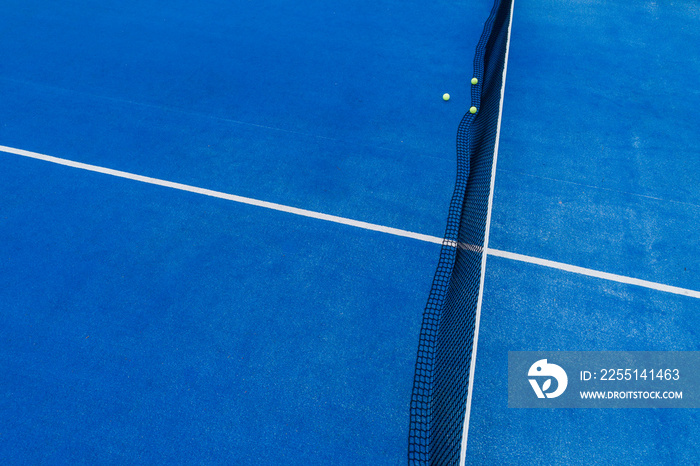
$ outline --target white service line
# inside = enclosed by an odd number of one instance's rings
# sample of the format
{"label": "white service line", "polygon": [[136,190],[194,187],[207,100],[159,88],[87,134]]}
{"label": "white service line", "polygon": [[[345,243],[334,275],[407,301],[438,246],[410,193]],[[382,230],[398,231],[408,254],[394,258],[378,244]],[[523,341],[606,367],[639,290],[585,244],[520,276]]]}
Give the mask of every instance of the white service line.
{"label": "white service line", "polygon": [[665,292],[696,298],[700,298],[700,292],[649,281],[624,276],[595,270],[539,258],[488,248],[486,254],[508,259],[547,267],[578,274],[607,280],[621,283],[634,285]]}
{"label": "white service line", "polygon": [[[414,239],[435,244],[442,244],[444,239],[432,236],[316,212],[254,199],[187,185],[129,173],[117,170],[91,165],[0,145],[0,152],[13,154],[80,169],[189,192],[275,210],[303,216]],[[700,292],[614,274],[598,271],[524,255],[487,248],[487,254],[513,260],[544,266],[561,270],[623,283],[631,284],[657,290],[696,298],[700,298]],[[478,252],[482,249],[478,246],[459,244],[453,241],[447,241],[446,246],[457,247]]]}
{"label": "white service line", "polygon": [[73,161],[0,145],[0,151],[62,165],[75,168],[145,183],[194,193],[241,203],[331,222],[384,233],[415,239],[426,242],[442,244],[444,239],[437,237],[350,219],[269,202],[230,194],[169,181],[144,176],[93,165]]}

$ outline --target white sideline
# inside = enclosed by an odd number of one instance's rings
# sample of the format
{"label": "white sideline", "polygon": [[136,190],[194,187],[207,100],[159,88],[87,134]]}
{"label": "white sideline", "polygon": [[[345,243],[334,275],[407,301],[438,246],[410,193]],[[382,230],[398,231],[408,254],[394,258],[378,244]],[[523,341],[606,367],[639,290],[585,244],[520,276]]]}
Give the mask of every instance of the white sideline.
{"label": "white sideline", "polygon": [[[461,442],[460,457],[460,466],[465,466],[471,404],[473,393],[474,375],[475,371],[480,320],[483,297],[487,253],[482,255],[479,290],[477,303],[472,351],[471,356],[467,397]],[[513,16],[514,0],[511,3],[511,7],[509,15],[508,33],[504,62],[504,68],[502,74],[502,86],[500,92],[499,110],[491,174],[490,189],[488,200],[487,216],[485,225],[484,250],[488,251],[489,237],[493,203],[494,190],[499,144],[507,69],[511,36],[511,31]]]}

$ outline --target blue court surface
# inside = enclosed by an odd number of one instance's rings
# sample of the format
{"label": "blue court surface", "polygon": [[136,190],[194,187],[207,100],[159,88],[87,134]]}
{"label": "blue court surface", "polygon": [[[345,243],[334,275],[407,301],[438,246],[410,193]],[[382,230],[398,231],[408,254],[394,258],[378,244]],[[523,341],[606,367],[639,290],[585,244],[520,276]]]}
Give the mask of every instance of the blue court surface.
{"label": "blue court surface", "polygon": [[[700,6],[694,1],[516,0],[511,12],[509,0],[304,2],[219,0],[155,2],[4,0],[0,5],[0,463],[5,464],[96,464],[395,465],[408,463],[412,392],[423,317],[440,257],[447,219],[456,179],[455,140],[460,122],[474,102],[472,79],[483,30],[500,4],[509,14],[509,36],[495,174],[484,251],[473,374],[455,453],[462,464],[700,464],[700,412],[696,409],[508,409],[508,351],[700,351],[700,42]],[[433,458],[419,464],[454,464]]]}

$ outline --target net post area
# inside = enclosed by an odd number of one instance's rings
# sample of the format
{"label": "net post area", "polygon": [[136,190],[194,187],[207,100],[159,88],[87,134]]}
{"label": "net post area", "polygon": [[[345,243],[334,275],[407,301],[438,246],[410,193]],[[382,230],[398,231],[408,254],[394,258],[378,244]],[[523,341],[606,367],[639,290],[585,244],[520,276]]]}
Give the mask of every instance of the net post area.
{"label": "net post area", "polygon": [[474,58],[474,75],[479,82],[472,86],[472,106],[477,108],[476,113],[466,112],[459,126],[457,136],[457,177],[438,265],[422,320],[410,408],[408,460],[410,465],[451,465],[459,463],[466,405],[469,392],[469,380],[479,291],[491,179],[499,117],[501,93],[512,7],[512,0],[496,0],[491,13],[485,24]]}

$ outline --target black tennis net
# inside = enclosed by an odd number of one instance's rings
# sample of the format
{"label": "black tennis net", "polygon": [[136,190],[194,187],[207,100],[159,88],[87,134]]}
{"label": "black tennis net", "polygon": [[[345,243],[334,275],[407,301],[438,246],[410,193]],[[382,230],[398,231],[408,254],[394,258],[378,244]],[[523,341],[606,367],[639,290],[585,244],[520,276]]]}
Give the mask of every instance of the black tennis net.
{"label": "black tennis net", "polygon": [[409,449],[408,456],[410,465],[450,465],[459,463],[463,435],[467,401],[470,389],[469,382],[479,295],[482,278],[482,262],[485,246],[486,225],[499,119],[502,86],[513,0],[496,0],[476,49],[474,68],[478,83],[472,86],[472,105],[478,109],[476,113],[467,112],[458,127],[457,140],[457,174],[456,185],[450,206],[447,225],[438,265],[422,321],[410,410]]}

